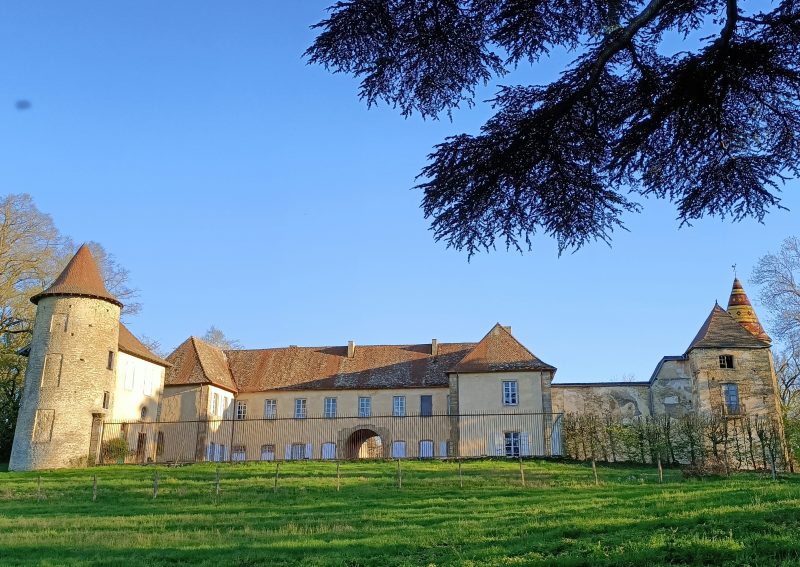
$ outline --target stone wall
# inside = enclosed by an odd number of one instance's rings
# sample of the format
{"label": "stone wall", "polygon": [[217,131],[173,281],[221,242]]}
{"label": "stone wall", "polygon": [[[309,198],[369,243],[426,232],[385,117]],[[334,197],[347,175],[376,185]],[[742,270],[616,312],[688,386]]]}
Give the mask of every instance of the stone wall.
{"label": "stone wall", "polygon": [[120,307],[105,301],[87,297],[41,297],[35,321],[23,395],[9,468],[13,470],[30,470],[84,465],[89,461],[93,416],[108,416],[113,405],[114,369],[117,353]]}
{"label": "stone wall", "polygon": [[[780,414],[777,380],[774,370],[770,349],[693,349],[688,356],[695,382],[693,393],[693,402],[698,412],[705,413],[722,413],[725,408],[723,392],[723,384],[732,383],[738,386],[741,412],[753,415],[768,415],[778,418]],[[719,355],[733,355],[734,368],[720,368]]]}
{"label": "stone wall", "polygon": [[692,372],[688,358],[671,357],[662,360],[656,370],[651,387],[651,405],[654,415],[668,415],[675,418],[682,417],[693,412],[693,402],[692,393],[693,389]]}
{"label": "stone wall", "polygon": [[596,384],[552,384],[554,411],[558,413],[568,413],[605,415],[628,419],[651,415],[650,404],[650,389],[648,383],[621,383],[617,384],[603,383]]}

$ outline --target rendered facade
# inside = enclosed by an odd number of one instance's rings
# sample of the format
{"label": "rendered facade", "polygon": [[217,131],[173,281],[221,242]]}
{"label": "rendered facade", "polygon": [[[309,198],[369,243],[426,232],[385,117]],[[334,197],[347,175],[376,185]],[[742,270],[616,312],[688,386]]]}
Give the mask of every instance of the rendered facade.
{"label": "rendered facade", "polygon": [[539,359],[513,336],[510,328],[497,324],[478,342],[389,345],[301,347],[224,351],[192,336],[164,360],[153,354],[119,322],[121,303],[108,293],[87,247],[83,246],[52,286],[33,298],[37,311],[24,392],[10,465],[12,471],[77,466],[108,458],[109,440],[122,439],[128,449],[118,462],[186,462],[205,460],[341,459],[363,457],[425,457],[503,455],[560,455],[560,417],[565,412],[613,415],[626,419],[665,414],[675,417],[696,414],[781,416],[769,340],[737,279],[727,309],[716,305],[683,355],[663,357],[648,382],[576,384],[553,384],[556,368]]}

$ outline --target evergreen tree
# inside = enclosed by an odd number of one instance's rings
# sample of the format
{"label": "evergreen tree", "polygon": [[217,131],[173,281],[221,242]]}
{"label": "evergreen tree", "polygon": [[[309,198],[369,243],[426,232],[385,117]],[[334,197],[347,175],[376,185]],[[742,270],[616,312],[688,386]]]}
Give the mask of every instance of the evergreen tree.
{"label": "evergreen tree", "polygon": [[306,53],[309,61],[359,78],[361,97],[371,105],[383,100],[407,116],[437,117],[463,104],[472,105],[476,87],[504,74],[520,64],[541,62],[554,48],[565,48],[578,54],[557,80],[542,85],[503,86],[491,102],[496,112],[477,135],[453,135],[435,148],[421,174],[424,213],[432,222],[435,238],[470,254],[493,247],[498,239],[513,248],[530,248],[531,236],[540,231],[557,239],[561,251],[598,239],[608,241],[625,213],[641,209],[636,197],[653,196],[675,202],[682,224],[708,215],[739,220],[749,217],[762,220],[770,208],[778,207],[780,182],[798,174],[800,159],[800,1],[757,2],[738,0],[348,0],[331,6],[329,17],[315,26],[321,32]]}

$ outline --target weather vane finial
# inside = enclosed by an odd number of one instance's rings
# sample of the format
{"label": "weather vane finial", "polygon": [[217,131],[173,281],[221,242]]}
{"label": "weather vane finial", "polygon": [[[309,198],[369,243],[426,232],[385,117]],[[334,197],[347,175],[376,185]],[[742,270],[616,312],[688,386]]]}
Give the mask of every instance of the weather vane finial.
{"label": "weather vane finial", "polygon": [[737,276],[737,264],[734,263],[732,266],[732,268],[734,273],[734,277],[736,280]]}

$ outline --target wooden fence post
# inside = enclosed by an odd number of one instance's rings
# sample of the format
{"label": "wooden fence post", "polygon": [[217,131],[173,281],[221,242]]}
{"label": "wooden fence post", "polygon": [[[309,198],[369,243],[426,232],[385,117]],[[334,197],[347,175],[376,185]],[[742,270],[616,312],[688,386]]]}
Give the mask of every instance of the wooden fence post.
{"label": "wooden fence post", "polygon": [[402,474],[401,459],[397,458],[398,479],[398,488],[402,490]]}
{"label": "wooden fence post", "polygon": [[460,488],[464,489],[463,488],[463,484],[462,467],[462,462],[460,458],[458,460],[458,471]]}
{"label": "wooden fence post", "polygon": [[159,484],[159,475],[158,471],[154,471],[153,484],[153,500],[157,499]]}
{"label": "wooden fence post", "polygon": [[523,487],[526,487],[526,483],[522,457],[520,455],[519,459],[520,475],[521,479],[521,483]]}
{"label": "wooden fence post", "polygon": [[93,480],[92,501],[96,501],[97,497],[97,476],[93,474]]}
{"label": "wooden fence post", "polygon": [[216,471],[215,494],[215,503],[218,503],[219,499],[220,491],[220,468],[217,464]]}
{"label": "wooden fence post", "polygon": [[278,489],[279,469],[280,461],[276,461],[276,467],[274,481],[274,487],[273,489],[274,493],[277,493]]}
{"label": "wooden fence post", "polygon": [[657,462],[658,463],[659,483],[663,483],[663,471],[662,462],[660,454],[659,454]]}
{"label": "wooden fence post", "polygon": [[595,485],[599,487],[599,479],[596,467],[596,462],[594,458],[592,458],[591,463],[595,481]]}
{"label": "wooden fence post", "polygon": [[336,465],[337,486],[337,492],[339,492],[341,483],[340,482],[340,461],[337,460]]}
{"label": "wooden fence post", "polygon": [[43,496],[42,493],[41,482],[41,478],[40,474],[37,478],[37,501],[41,501]]}

